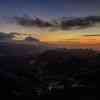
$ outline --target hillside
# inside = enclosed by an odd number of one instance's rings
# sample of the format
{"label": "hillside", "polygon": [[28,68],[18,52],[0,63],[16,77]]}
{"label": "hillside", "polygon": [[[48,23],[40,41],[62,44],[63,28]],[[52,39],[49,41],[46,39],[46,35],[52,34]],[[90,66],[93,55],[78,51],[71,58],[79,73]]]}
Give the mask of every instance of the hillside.
{"label": "hillside", "polygon": [[[99,52],[88,49],[68,49],[64,48],[48,49],[43,50],[45,49],[36,48],[33,46],[23,44],[19,45],[19,44],[14,45],[10,44],[0,44],[0,78],[1,82],[0,83],[2,94],[8,95],[8,97],[10,96],[21,97],[19,96],[28,97],[35,97],[45,95],[64,95],[64,91],[67,87],[69,89],[76,88],[87,88],[85,89],[92,88],[96,88],[96,77],[97,73],[99,76],[100,67],[99,69],[100,63],[100,54]],[[41,49],[42,50],[44,51],[40,53]],[[28,53],[31,51],[31,54]],[[99,82],[99,77],[98,80]]]}

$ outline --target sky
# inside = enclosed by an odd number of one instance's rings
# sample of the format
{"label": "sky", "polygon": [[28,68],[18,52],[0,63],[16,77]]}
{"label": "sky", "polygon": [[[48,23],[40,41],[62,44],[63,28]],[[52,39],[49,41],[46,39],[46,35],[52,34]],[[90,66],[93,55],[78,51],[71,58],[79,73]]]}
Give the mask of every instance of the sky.
{"label": "sky", "polygon": [[[100,0],[0,0],[0,32],[3,32],[9,34],[12,32],[21,33],[19,34],[13,34],[15,35],[14,39],[23,39],[26,37],[31,36],[37,38],[42,41],[50,42],[54,42],[70,44],[84,44],[88,45],[90,44],[95,45],[100,44]],[[77,17],[79,21],[81,18],[81,22],[77,22]],[[56,19],[56,25],[54,22]],[[94,16],[92,19],[91,16]],[[72,22],[67,22],[70,21]]]}

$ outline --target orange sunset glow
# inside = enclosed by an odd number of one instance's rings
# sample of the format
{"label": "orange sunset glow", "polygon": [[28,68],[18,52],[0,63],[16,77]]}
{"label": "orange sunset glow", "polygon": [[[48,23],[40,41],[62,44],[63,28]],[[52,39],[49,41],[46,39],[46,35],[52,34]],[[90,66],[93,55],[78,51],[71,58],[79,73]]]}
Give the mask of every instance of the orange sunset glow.
{"label": "orange sunset glow", "polygon": [[92,36],[88,37],[81,37],[80,39],[80,43],[83,44],[89,44],[87,45],[92,44],[94,45],[95,44],[100,44],[100,37],[96,36]]}
{"label": "orange sunset glow", "polygon": [[90,48],[90,47],[94,48],[99,47],[100,41],[100,37],[98,36],[86,36],[88,37],[84,36],[76,36],[78,37],[71,36],[67,36],[65,35],[61,36],[57,35],[59,36],[55,35],[51,35],[53,36],[43,37],[42,36],[41,41],[51,44],[62,45],[62,46],[75,47],[83,47]]}

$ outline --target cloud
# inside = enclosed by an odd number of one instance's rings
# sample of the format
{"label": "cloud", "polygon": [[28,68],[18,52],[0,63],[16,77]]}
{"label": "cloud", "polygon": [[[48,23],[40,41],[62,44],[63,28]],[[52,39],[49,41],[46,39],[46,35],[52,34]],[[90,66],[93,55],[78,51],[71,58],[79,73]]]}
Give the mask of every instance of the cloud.
{"label": "cloud", "polygon": [[14,17],[15,22],[19,25],[27,27],[32,27],[33,26],[42,28],[40,27],[51,27],[52,26],[51,23],[50,23],[46,21],[44,21],[37,17],[32,18],[28,16],[24,16],[22,17]]}
{"label": "cloud", "polygon": [[31,37],[27,37],[23,40],[33,42],[39,42],[39,40],[35,38]]}
{"label": "cloud", "polygon": [[82,29],[95,26],[98,22],[100,25],[100,16],[93,16],[81,17],[75,18],[77,17],[62,17],[55,20],[47,21],[45,21],[37,17],[33,17],[33,18],[27,15],[20,17],[16,16],[12,18],[15,20],[16,24],[26,27],[32,27],[43,28],[47,28],[49,27],[51,31],[60,30],[58,29],[63,30],[67,30],[78,29]]}
{"label": "cloud", "polygon": [[85,28],[86,28],[94,26],[96,23],[100,23],[100,16],[89,16],[87,17],[83,17],[77,18],[67,19],[67,17],[63,19],[61,19],[61,28],[66,30],[67,29],[72,29],[72,28],[76,27],[76,29],[82,28],[80,29]]}
{"label": "cloud", "polygon": [[[5,40],[3,41],[8,40],[16,40],[16,36],[20,36],[19,37],[22,35],[26,35],[22,33],[12,32],[8,33],[2,32],[0,32],[0,40]],[[32,36],[33,37],[29,36],[26,36],[23,40],[22,38],[23,41],[32,42],[40,42],[40,40]]]}
{"label": "cloud", "polygon": [[9,39],[10,39],[14,36],[12,35],[7,33],[1,32],[0,33],[0,40]]}
{"label": "cloud", "polygon": [[20,34],[18,33],[13,32],[11,33],[0,32],[0,40],[12,40],[15,36],[16,35]]}
{"label": "cloud", "polygon": [[100,36],[100,34],[95,34],[91,35],[87,34],[88,35],[82,35],[85,37],[89,37]]}

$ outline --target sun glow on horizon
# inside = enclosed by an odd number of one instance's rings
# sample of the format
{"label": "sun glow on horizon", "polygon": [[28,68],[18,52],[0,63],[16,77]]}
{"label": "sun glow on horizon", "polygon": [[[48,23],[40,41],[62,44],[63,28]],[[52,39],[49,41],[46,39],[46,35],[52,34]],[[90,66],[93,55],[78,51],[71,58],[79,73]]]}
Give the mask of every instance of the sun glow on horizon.
{"label": "sun glow on horizon", "polygon": [[[76,30],[75,32],[69,31],[62,31],[48,32],[44,32],[44,34],[41,30],[41,33],[38,33],[38,36],[36,32],[28,32],[22,33],[18,32],[20,33],[13,35],[16,36],[12,39],[15,40],[25,40],[26,37],[32,37],[40,40],[40,42],[43,42],[56,45],[68,46],[73,47],[88,47],[88,48],[92,46],[93,48],[98,47],[99,47],[100,43],[100,38],[99,34],[98,36],[95,36],[95,35],[97,32],[94,34],[93,34],[94,32],[90,34],[89,33],[85,33],[84,31],[84,33],[78,32],[76,34]],[[89,35],[91,36],[88,36]]]}
{"label": "sun glow on horizon", "polygon": [[65,30],[65,32],[61,31],[57,32],[50,32],[46,34],[41,36],[40,39],[42,41],[48,42],[52,42],[65,41],[67,40],[79,38],[81,36],[79,34],[75,34],[75,35],[70,32],[71,33],[67,33]]}
{"label": "sun glow on horizon", "polygon": [[74,45],[78,45],[82,47],[83,45],[83,47],[86,46],[86,47],[93,46],[99,46],[100,42],[100,37],[98,36],[86,36],[88,37],[84,36],[81,36],[77,35],[79,36],[74,35],[76,36],[72,35],[57,35],[59,36],[55,35],[51,35],[51,37],[49,34],[47,38],[47,36],[42,38],[41,41],[49,43],[59,44],[62,45],[60,44],[64,45],[62,44],[67,45],[73,46]]}
{"label": "sun glow on horizon", "polygon": [[80,39],[80,43],[83,44],[100,44],[100,36],[90,36],[88,37],[81,37]]}

